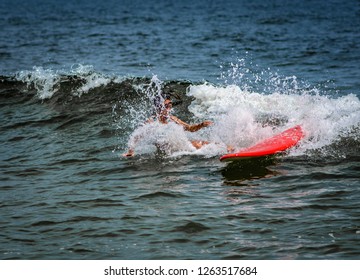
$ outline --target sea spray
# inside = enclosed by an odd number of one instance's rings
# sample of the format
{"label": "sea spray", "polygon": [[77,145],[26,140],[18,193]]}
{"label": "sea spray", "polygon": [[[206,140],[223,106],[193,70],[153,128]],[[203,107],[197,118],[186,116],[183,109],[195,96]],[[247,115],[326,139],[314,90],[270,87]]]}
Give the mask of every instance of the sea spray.
{"label": "sea spray", "polygon": [[130,100],[121,100],[121,104],[118,105],[125,108],[126,114],[125,119],[119,120],[119,126],[126,121],[134,131],[137,127],[144,124],[151,115],[155,115],[154,100],[157,97],[164,99],[161,94],[162,93],[163,83],[156,75],[153,75],[149,82],[146,82],[138,84],[134,84],[133,88],[138,94],[137,98]]}
{"label": "sea spray", "polygon": [[298,124],[302,125],[307,136],[302,142],[304,153],[330,145],[345,135],[354,128],[359,127],[360,121],[360,100],[354,95],[348,95],[336,98],[325,95],[314,95],[305,90],[302,94],[288,94],[276,92],[269,94],[263,94],[245,91],[234,85],[224,86],[204,85],[194,85],[190,87],[187,94],[194,99],[189,109],[197,118],[206,118],[215,120],[215,124],[212,130],[212,139],[234,145],[239,148],[252,144],[264,138]]}
{"label": "sea spray", "polygon": [[81,95],[88,93],[90,90],[106,86],[111,82],[115,82],[119,83],[123,81],[124,77],[108,77],[101,73],[96,72],[92,66],[79,64],[71,67],[70,71],[66,70],[59,70],[45,69],[42,67],[35,67],[31,70],[26,70],[16,73],[15,78],[19,81],[26,83],[27,87],[36,89],[36,94],[40,100],[51,99],[59,91],[61,84],[74,77],[76,77],[82,81],[73,89],[72,94],[74,96],[81,97]]}
{"label": "sea spray", "polygon": [[100,73],[95,72],[93,67],[89,65],[82,65],[80,64],[75,67],[74,65],[72,68],[72,72],[71,70],[72,75],[83,77],[84,79],[83,85],[74,92],[74,95],[79,96],[80,96],[85,93],[87,93],[92,89],[104,86],[110,83],[113,79],[106,76]]}
{"label": "sea spray", "polygon": [[130,135],[128,143],[128,147],[135,150],[137,154],[145,154],[166,156],[170,156],[176,153],[182,152],[187,154],[196,150],[191,144],[188,138],[187,134],[182,127],[174,123],[170,123],[166,125],[164,125],[158,122],[153,122],[151,123],[147,123],[140,126]]}
{"label": "sea spray", "polygon": [[[268,75],[257,76],[257,82],[264,76],[271,77],[266,81],[261,81],[268,91],[270,88],[273,92],[257,92],[249,86],[243,86],[251,80],[244,80],[242,85],[230,84],[225,85],[221,84],[216,85],[208,83],[190,85],[187,89],[185,98],[193,100],[188,108],[192,116],[190,119],[198,121],[205,120],[213,120],[215,124],[196,133],[172,134],[177,137],[176,141],[156,128],[151,131],[151,137],[154,147],[156,140],[161,138],[162,143],[169,143],[160,145],[168,156],[195,154],[207,157],[220,155],[226,153],[226,147],[231,146],[237,149],[250,146],[261,140],[271,136],[295,125],[301,125],[305,132],[306,136],[296,148],[292,149],[290,155],[310,155],[314,153],[339,155],[337,151],[326,148],[335,144],[341,139],[349,137],[356,137],[360,121],[360,101],[354,94],[334,97],[316,87],[310,87],[305,83],[299,82],[296,77],[281,77],[275,74],[269,75],[270,71],[265,71]],[[152,100],[157,96],[161,96],[165,84],[155,74],[149,82],[137,86],[143,97],[133,105],[128,105],[127,117],[132,123],[133,130],[142,126],[147,117],[153,113],[153,105]],[[198,150],[194,150],[178,146],[178,138],[187,143],[193,139],[209,141],[211,143]],[[149,149],[145,148],[150,142],[141,148],[144,152]],[[246,76],[241,74],[242,79]],[[173,113],[177,113],[175,108]],[[138,128],[145,131],[146,129]]]}
{"label": "sea spray", "polygon": [[60,77],[58,73],[50,69],[45,69],[41,67],[33,67],[33,71],[21,71],[16,74],[16,79],[23,82],[27,84],[28,88],[33,87],[37,90],[37,96],[41,99],[47,99],[52,97],[59,89],[59,85]]}

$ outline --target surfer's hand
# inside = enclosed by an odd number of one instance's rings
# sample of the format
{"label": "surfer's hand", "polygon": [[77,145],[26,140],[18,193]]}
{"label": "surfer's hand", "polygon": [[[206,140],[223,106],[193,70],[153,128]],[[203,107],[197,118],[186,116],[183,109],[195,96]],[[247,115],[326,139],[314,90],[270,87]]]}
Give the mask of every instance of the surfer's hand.
{"label": "surfer's hand", "polygon": [[212,121],[205,121],[200,124],[204,127],[207,127],[214,124],[213,123]]}
{"label": "surfer's hand", "polygon": [[123,154],[124,157],[132,157],[134,155],[134,151],[130,149],[128,152]]}
{"label": "surfer's hand", "polygon": [[227,151],[228,153],[232,153],[236,150],[235,149],[233,146],[229,145],[227,145]]}

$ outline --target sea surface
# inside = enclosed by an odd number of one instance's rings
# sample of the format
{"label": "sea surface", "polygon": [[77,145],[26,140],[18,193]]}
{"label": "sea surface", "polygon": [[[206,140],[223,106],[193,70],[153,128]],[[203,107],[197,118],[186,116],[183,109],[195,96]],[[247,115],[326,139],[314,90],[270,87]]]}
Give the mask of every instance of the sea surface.
{"label": "sea surface", "polygon": [[[80,0],[76,1],[34,0],[1,0],[0,8],[0,259],[271,259],[360,259],[360,2],[356,0],[248,1],[243,0],[207,1]],[[220,162],[219,157],[226,153],[227,145],[241,149],[296,125],[302,125],[306,138],[285,154],[272,158],[242,161],[236,164]],[[145,124],[154,109],[152,100],[163,91],[171,94],[174,103],[173,114],[190,123],[212,120],[215,124],[195,133],[186,132],[177,125]],[[122,155],[135,140],[135,157],[125,159]],[[209,144],[198,150],[191,146],[190,140],[207,140]]]}

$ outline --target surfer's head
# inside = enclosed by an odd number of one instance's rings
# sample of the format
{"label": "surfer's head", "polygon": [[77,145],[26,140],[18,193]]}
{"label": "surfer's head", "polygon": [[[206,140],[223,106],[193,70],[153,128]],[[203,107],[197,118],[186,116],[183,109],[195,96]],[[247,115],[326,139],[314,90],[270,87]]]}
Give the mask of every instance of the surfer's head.
{"label": "surfer's head", "polygon": [[169,99],[165,99],[163,103],[163,107],[168,110],[172,109],[172,101],[168,98]]}
{"label": "surfer's head", "polygon": [[166,94],[162,92],[160,94],[154,98],[154,105],[157,116],[158,115],[162,114],[162,112],[166,110],[166,111],[171,110],[172,106],[172,102],[169,94]]}

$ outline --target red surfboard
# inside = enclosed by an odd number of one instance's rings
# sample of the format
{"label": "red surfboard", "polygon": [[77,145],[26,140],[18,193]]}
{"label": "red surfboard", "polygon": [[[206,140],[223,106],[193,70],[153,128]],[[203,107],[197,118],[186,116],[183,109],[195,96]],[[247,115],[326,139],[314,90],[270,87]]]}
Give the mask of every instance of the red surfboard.
{"label": "red surfboard", "polygon": [[226,154],[219,159],[222,161],[232,161],[244,159],[255,158],[272,155],[279,153],[288,149],[296,145],[305,135],[300,125],[296,126],[286,130],[281,133],[274,136],[261,141],[254,145],[247,148],[242,149],[236,153]]}

